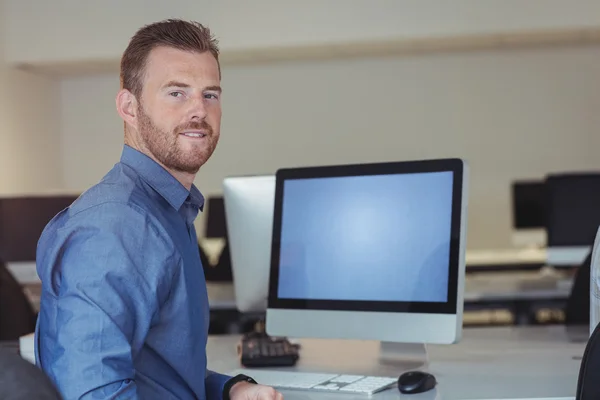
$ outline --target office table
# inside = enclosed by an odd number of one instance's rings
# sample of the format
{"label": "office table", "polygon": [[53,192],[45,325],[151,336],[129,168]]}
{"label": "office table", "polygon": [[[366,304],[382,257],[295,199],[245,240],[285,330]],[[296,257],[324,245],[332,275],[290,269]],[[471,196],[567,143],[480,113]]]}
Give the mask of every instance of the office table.
{"label": "office table", "polygon": [[510,248],[506,249],[495,249],[467,250],[465,257],[467,273],[476,272],[487,272],[539,270],[547,264],[547,255],[545,249],[533,248],[532,249],[526,248],[522,249],[518,248]]}
{"label": "office table", "polygon": [[573,283],[573,278],[564,273],[556,272],[515,272],[508,273],[504,272],[494,273],[471,274],[466,276],[464,299],[465,311],[475,311],[500,309],[512,312],[516,324],[530,324],[536,321],[536,313],[541,309],[563,311],[570,296]]}
{"label": "office table", "polygon": [[[536,278],[522,278],[524,274],[543,274],[543,264],[546,256],[544,249],[498,249],[494,250],[467,250],[467,275],[465,293],[465,311],[475,311],[497,309],[510,310],[518,324],[528,324],[534,320],[536,309],[562,309],[570,293],[570,281],[562,285],[556,277]],[[230,332],[240,332],[249,322],[237,312],[234,289],[232,282],[208,282],[207,285],[210,302],[212,327],[215,333]],[[40,288],[34,262],[8,263],[9,269],[24,286],[36,312],[39,308]],[[213,248],[209,247],[207,254],[218,255],[217,247],[220,251],[221,242],[210,242]]]}
{"label": "office table", "polygon": [[[402,395],[395,387],[374,395],[371,399],[456,400],[553,398],[574,398],[581,359],[588,335],[588,327],[566,328],[562,326],[533,326],[525,327],[465,328],[460,344],[446,346],[438,345],[428,345],[429,363],[427,370],[436,376],[439,385],[432,391],[416,395]],[[368,341],[347,341],[307,339],[299,341],[302,345],[299,363],[290,370],[317,372],[329,372],[372,375],[399,376],[403,371],[390,366],[380,365],[377,360],[378,343]],[[209,368],[221,372],[227,372],[240,368],[236,355],[236,345],[240,337],[236,335],[210,336],[207,349]],[[352,400],[370,398],[365,396],[337,393],[326,393],[288,390],[282,391],[286,399]]]}

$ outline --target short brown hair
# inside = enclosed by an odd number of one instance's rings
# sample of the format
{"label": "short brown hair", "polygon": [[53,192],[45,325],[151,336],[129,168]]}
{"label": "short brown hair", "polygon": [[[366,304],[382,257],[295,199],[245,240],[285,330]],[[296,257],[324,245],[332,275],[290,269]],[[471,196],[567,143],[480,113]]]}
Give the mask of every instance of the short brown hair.
{"label": "short brown hair", "polygon": [[213,36],[208,28],[197,22],[177,19],[169,19],[147,25],[139,29],[132,38],[121,59],[120,72],[121,86],[131,92],[137,97],[141,96],[145,67],[150,51],[159,46],[166,46],[186,51],[199,52],[209,51],[219,63],[219,53],[218,42]]}

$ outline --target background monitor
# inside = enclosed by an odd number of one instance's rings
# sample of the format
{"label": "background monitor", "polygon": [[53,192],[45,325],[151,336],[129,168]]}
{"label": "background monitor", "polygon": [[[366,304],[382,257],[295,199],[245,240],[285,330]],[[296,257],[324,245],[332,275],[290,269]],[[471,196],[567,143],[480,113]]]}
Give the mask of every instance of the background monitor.
{"label": "background monitor", "polygon": [[513,182],[511,188],[512,212],[512,227],[513,225],[512,240],[514,246],[521,247],[544,247],[546,244],[546,201],[547,199],[544,180],[522,180]]}
{"label": "background monitor", "polygon": [[223,189],[225,209],[227,216],[228,233],[236,306],[240,312],[265,312],[267,305],[267,300],[272,231],[275,185],[275,176],[242,176],[226,178],[223,183]]}
{"label": "background monitor", "polygon": [[205,238],[227,238],[227,227],[223,196],[210,196],[207,200],[207,214],[205,228]]}
{"label": "background monitor", "polygon": [[547,225],[548,244],[547,255],[549,264],[556,266],[577,266],[581,265],[591,250],[600,222],[600,173],[566,173],[549,175],[546,181],[548,196]]}
{"label": "background monitor", "polygon": [[38,241],[46,225],[60,212],[71,205],[78,197],[78,195],[49,195],[47,196],[30,196],[8,197],[0,199],[0,258],[9,263],[16,262],[28,262],[35,261]]}
{"label": "background monitor", "polygon": [[537,181],[519,181],[513,182],[512,187],[513,221],[513,227],[516,229],[530,229],[545,228],[546,212],[545,207],[546,200],[545,183],[544,179]]}
{"label": "background monitor", "polygon": [[461,338],[465,264],[465,239],[467,212],[467,167],[464,161],[457,159],[436,160],[285,169],[277,171],[268,305],[266,317],[267,332],[271,335],[343,339],[376,340],[383,342],[448,344],[457,342]]}

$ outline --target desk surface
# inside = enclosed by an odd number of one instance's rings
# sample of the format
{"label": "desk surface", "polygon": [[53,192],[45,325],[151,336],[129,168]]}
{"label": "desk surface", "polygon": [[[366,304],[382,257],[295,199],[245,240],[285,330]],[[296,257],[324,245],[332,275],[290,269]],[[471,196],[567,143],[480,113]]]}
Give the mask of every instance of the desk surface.
{"label": "desk surface", "polygon": [[546,263],[547,257],[546,249],[542,248],[507,248],[509,249],[468,250],[466,251],[465,260],[468,268],[469,265],[485,265],[489,266],[511,264],[542,264]]}
{"label": "desk surface", "polygon": [[[532,273],[524,273],[513,272],[509,273],[488,273],[481,275],[471,274],[467,275],[464,297],[465,301],[470,302],[495,301],[536,300],[552,298],[557,299],[567,299],[571,292],[572,279],[563,279],[559,277],[536,275]],[[211,310],[236,310],[234,286],[232,282],[208,282],[207,287]],[[27,291],[36,311],[39,307],[39,288],[35,286]],[[24,276],[29,272],[27,267],[20,269],[13,266],[16,271],[22,271],[20,276],[25,281],[32,280]]]}
{"label": "desk surface", "polygon": [[[574,398],[580,363],[588,333],[587,328],[568,329],[562,326],[539,327],[466,328],[460,344],[448,346],[428,345],[429,359],[429,371],[435,375],[438,381],[438,387],[430,392],[412,396],[403,395],[395,388],[376,394],[372,399],[454,400],[554,398]],[[301,358],[294,370],[317,372],[333,372],[393,376],[399,376],[402,372],[390,366],[380,365],[377,360],[378,346],[377,342],[321,340],[301,340]],[[209,368],[221,372],[227,372],[240,368],[236,355],[236,345],[239,339],[238,335],[210,336],[207,349]],[[348,394],[313,393],[298,391],[284,391],[284,398],[289,399],[368,399],[368,397]]]}
{"label": "desk surface", "polygon": [[509,300],[512,301],[520,300],[567,299],[570,295],[573,283],[573,278],[559,273],[523,272],[514,272],[510,273],[498,273],[476,274],[466,275],[465,284],[464,300],[468,302]]}
{"label": "desk surface", "polygon": [[[570,292],[570,284],[557,286],[551,279],[532,286],[524,283],[518,275],[511,272],[506,280],[495,276],[493,282],[490,275],[482,279],[467,279],[467,285],[464,300],[473,302],[480,301],[513,300],[548,298],[567,298]],[[492,270],[498,266],[520,265],[544,263],[546,258],[546,249],[494,249],[492,250],[468,250],[466,256],[467,264],[477,265],[482,268]],[[236,308],[233,284],[229,282],[208,282],[208,293],[212,310],[228,310]],[[18,281],[24,284],[39,284],[35,262],[20,262],[18,263],[8,263],[8,267]],[[224,242],[217,240],[209,241],[203,241],[203,246],[210,250],[206,253],[218,254]],[[31,298],[37,310],[39,302],[38,293],[32,293]],[[467,278],[472,278],[469,273]]]}

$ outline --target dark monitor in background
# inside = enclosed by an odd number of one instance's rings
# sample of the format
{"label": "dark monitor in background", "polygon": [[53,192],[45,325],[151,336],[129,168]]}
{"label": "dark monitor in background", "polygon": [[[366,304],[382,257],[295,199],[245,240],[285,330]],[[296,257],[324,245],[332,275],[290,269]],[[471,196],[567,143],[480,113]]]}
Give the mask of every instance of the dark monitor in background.
{"label": "dark monitor in background", "polygon": [[512,209],[513,244],[518,247],[542,247],[546,245],[546,188],[544,180],[521,180],[513,182],[511,189]]}
{"label": "dark monitor in background", "polygon": [[570,173],[549,175],[546,181],[548,197],[547,222],[548,248],[548,261],[550,265],[557,265],[578,266],[583,262],[591,250],[600,222],[600,173]]}
{"label": "dark monitor in background", "polygon": [[225,212],[223,197],[221,196],[212,196],[207,199],[207,218],[205,228],[205,238],[227,238],[227,232]]}
{"label": "dark monitor in background", "polygon": [[[224,201],[223,196],[211,196],[206,199],[206,208],[205,239],[221,239],[224,241],[217,247],[218,251],[215,250],[213,254],[216,258],[210,257],[212,262],[203,263],[206,280],[212,282],[230,282],[233,280],[232,275],[231,263],[225,212]],[[209,246],[205,241],[201,247],[205,246]],[[208,247],[204,247],[203,251],[207,251]],[[218,244],[222,240],[216,240]]]}
{"label": "dark monitor in background", "polygon": [[37,244],[43,230],[49,221],[58,213],[72,204],[79,196],[71,195],[59,196],[29,196],[0,198],[0,257],[6,262],[28,262],[35,261]]}
{"label": "dark monitor in background", "polygon": [[516,229],[532,229],[545,228],[545,182],[543,181],[517,181],[513,183],[512,188],[513,216],[513,227]]}

